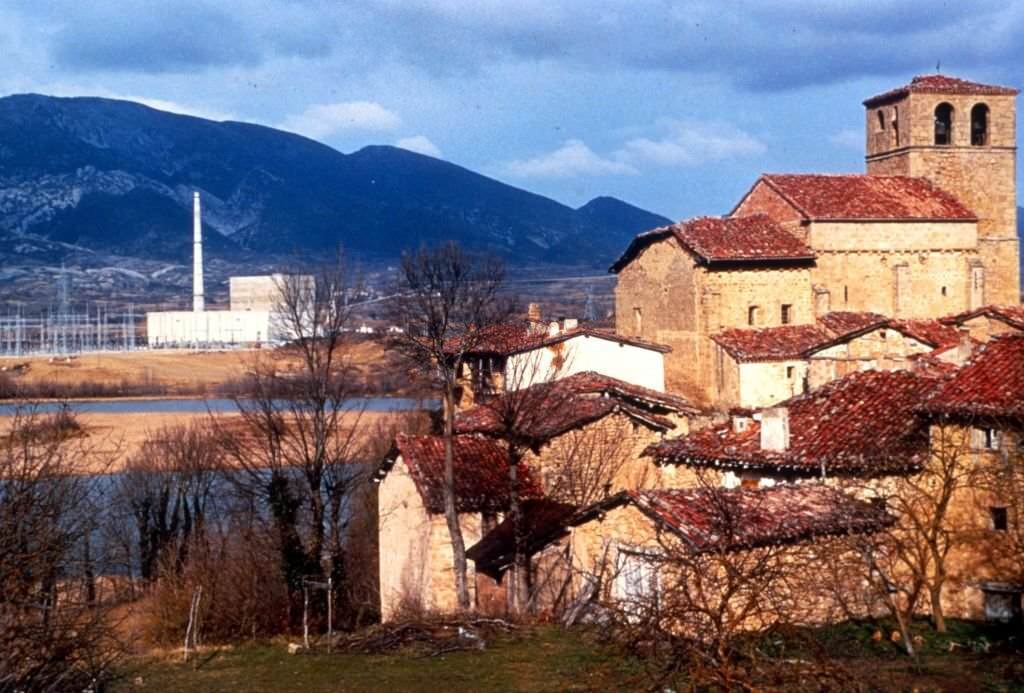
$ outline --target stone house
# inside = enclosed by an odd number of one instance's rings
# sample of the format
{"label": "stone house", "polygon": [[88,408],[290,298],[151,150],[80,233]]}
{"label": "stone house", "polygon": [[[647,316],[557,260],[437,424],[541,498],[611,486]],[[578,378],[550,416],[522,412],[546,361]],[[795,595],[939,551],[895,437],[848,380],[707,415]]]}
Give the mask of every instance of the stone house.
{"label": "stone house", "polygon": [[957,372],[934,391],[920,409],[933,426],[952,427],[966,442],[973,465],[985,472],[965,494],[971,498],[959,499],[962,508],[961,527],[980,546],[958,558],[958,563],[969,567],[971,588],[952,595],[960,601],[959,610],[1000,620],[1021,618],[1021,596],[1024,591],[1024,442],[1024,334],[1008,334],[996,337],[981,347]]}
{"label": "stone house", "polygon": [[[896,490],[895,479],[913,478],[935,459],[949,459],[973,479],[955,490],[950,502],[949,527],[956,541],[948,559],[949,577],[941,596],[945,613],[973,619],[994,614],[993,599],[1003,605],[1008,595],[1018,613],[1022,566],[1018,557],[1013,567],[998,557],[1019,555],[997,547],[1006,532],[1021,532],[1024,513],[1009,510],[1019,504],[1016,495],[1001,494],[993,485],[979,482],[1019,451],[1024,395],[1024,336],[1002,336],[981,347],[962,367],[949,366],[946,371],[922,370],[868,371],[855,373],[759,412],[735,414],[730,421],[652,446],[648,452],[658,464],[712,472],[726,486],[758,487],[820,482],[851,489],[867,497],[886,497]],[[999,588],[990,597],[985,587]]]}
{"label": "stone house", "polygon": [[670,345],[672,350],[666,364],[666,385],[668,389],[701,404],[714,404],[713,346],[708,337],[729,328],[808,324],[814,322],[810,273],[815,258],[812,250],[764,214],[747,217],[701,218],[638,235],[611,269],[619,275],[616,288],[616,330],[619,334]]}
{"label": "stone house", "polygon": [[[721,352],[714,349],[712,337],[727,330],[812,326],[829,312],[875,313],[899,320],[925,320],[975,311],[988,304],[1016,306],[1019,302],[1019,249],[1016,237],[1015,89],[980,84],[940,75],[929,75],[867,101],[867,174],[766,174],[760,177],[725,219],[696,219],[640,234],[609,271],[616,273],[616,326],[618,333],[671,346],[665,362],[666,386],[702,406],[738,405],[737,385],[715,371]],[[774,393],[793,387],[782,377],[769,386],[750,385]],[[778,364],[766,370],[797,373],[800,364]]]}
{"label": "stone house", "polygon": [[[467,548],[475,543],[508,512],[509,461],[502,399],[513,399],[517,435],[530,442],[519,465],[525,498],[550,496],[581,502],[593,496],[603,497],[624,488],[643,488],[664,485],[660,471],[639,453],[669,432],[687,432],[690,419],[701,413],[682,399],[595,373],[578,373],[550,383],[539,383],[516,393],[506,393],[458,413],[456,423],[454,470],[460,523]],[[380,565],[380,599],[382,619],[391,620],[405,607],[450,612],[456,609],[451,541],[443,511],[443,438],[439,436],[398,436],[392,449],[376,474]],[[480,609],[502,608],[503,588],[480,578],[470,570],[473,603]]]}
{"label": "stone house", "polygon": [[[377,486],[380,613],[383,621],[392,620],[404,611],[454,612],[458,604],[454,586],[453,554],[449,531],[444,515],[443,477],[445,444],[440,436],[399,436],[374,478]],[[476,543],[508,508],[507,482],[508,460],[504,449],[494,440],[481,436],[463,435],[454,437],[453,453],[456,505],[466,546]],[[526,468],[521,482],[524,496],[537,495],[541,491]],[[468,577],[472,599],[476,602],[475,578],[471,565]]]}
{"label": "stone house", "polygon": [[[579,510],[539,500],[527,515],[526,546],[532,560],[535,610],[565,612],[585,603],[622,609],[668,606],[660,601],[681,576],[676,573],[679,554],[750,553],[748,560],[757,560],[759,550],[782,547],[785,555],[811,550],[824,538],[876,532],[894,521],[882,508],[821,484],[754,489],[742,488],[722,489],[700,488],[623,491]],[[510,568],[514,535],[506,520],[469,551],[478,571],[499,580]],[[807,622],[828,620],[840,610],[823,598],[811,599],[811,591],[824,598],[825,565],[820,574],[801,569],[799,578],[809,592],[806,599],[797,600],[809,608],[788,616]],[[763,625],[751,622],[748,627]]]}

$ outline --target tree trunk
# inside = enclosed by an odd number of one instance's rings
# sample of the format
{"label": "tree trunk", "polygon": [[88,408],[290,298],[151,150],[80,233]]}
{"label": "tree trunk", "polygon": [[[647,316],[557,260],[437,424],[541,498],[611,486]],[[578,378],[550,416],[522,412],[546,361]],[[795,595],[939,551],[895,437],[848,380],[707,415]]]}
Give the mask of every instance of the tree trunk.
{"label": "tree trunk", "polygon": [[509,455],[509,480],[510,484],[509,515],[513,525],[514,543],[513,567],[509,589],[509,600],[510,610],[513,615],[521,615],[525,612],[528,599],[528,574],[529,568],[525,545],[524,528],[520,499],[518,455],[510,448]]}
{"label": "tree trunk", "polygon": [[937,633],[945,633],[947,629],[941,602],[942,583],[941,582],[934,586],[929,586],[929,592],[931,604],[931,613],[933,625]]}
{"label": "tree trunk", "polygon": [[459,610],[468,611],[471,607],[467,577],[467,561],[465,553],[465,545],[457,512],[454,485],[453,441],[454,433],[454,393],[452,384],[446,384],[444,398],[444,513],[452,544],[455,587]]}

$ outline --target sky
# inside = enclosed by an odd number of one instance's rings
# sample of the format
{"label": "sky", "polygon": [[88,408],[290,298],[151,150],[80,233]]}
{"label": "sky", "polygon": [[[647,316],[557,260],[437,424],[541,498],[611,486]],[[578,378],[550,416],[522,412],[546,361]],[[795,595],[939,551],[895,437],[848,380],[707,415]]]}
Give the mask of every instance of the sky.
{"label": "sky", "polygon": [[391,144],[443,159],[576,207],[599,195],[610,195],[675,219],[728,212],[761,172],[858,172],[863,170],[863,99],[935,70],[981,82],[1024,86],[1024,2],[913,0],[716,0],[684,2],[649,0],[348,0],[158,0],[6,0],[0,7],[0,94],[32,92],[66,96],[85,95],[132,99],[166,110],[215,119],[254,122],[307,135],[346,153],[370,144]]}

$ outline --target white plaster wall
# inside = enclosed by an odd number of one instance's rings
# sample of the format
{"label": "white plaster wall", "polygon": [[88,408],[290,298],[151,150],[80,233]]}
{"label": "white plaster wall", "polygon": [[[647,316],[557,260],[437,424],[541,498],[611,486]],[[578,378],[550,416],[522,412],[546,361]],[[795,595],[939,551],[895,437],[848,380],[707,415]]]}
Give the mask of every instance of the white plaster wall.
{"label": "white plaster wall", "polygon": [[403,460],[399,458],[390,472],[380,484],[378,495],[379,569],[381,612],[382,620],[387,621],[395,617],[404,600],[427,606],[423,601],[428,592],[430,564],[431,519]]}
{"label": "white plaster wall", "polygon": [[664,356],[662,352],[595,336],[579,335],[557,344],[509,357],[506,370],[506,380],[508,388],[517,389],[586,371],[592,371],[657,391],[665,391]]}
{"label": "white plaster wall", "polygon": [[270,314],[265,311],[167,311],[147,313],[147,339],[150,346],[170,346],[197,343],[236,344],[266,342],[270,337]]}
{"label": "white plaster wall", "polygon": [[[802,393],[804,381],[808,365],[806,361],[798,360],[787,360],[789,361],[744,363],[739,364],[740,408],[759,408],[768,406]],[[787,368],[793,368],[793,377],[787,377]]]}

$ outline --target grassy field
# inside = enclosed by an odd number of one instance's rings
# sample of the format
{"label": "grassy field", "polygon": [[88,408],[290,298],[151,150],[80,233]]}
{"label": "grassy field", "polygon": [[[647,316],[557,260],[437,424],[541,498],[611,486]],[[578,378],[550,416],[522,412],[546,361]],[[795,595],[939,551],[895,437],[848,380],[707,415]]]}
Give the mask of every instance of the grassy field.
{"label": "grassy field", "polygon": [[[287,654],[286,641],[244,645],[206,653],[197,664],[183,664],[175,657],[135,659],[124,671],[124,678],[114,687],[115,691],[163,690],[186,691],[424,691],[434,693],[449,691],[598,691],[645,690],[650,685],[639,663],[597,643],[592,635],[550,627],[525,628],[517,635],[500,636],[483,651],[453,653],[433,658],[413,655]],[[1020,635],[953,621],[947,636],[928,635],[919,645],[923,653],[918,667],[891,642],[873,639],[876,628],[871,625],[847,625],[820,634],[840,656],[831,661],[832,678],[825,683],[813,677],[776,685],[769,681],[758,687],[764,690],[955,691],[1024,691],[1024,671]],[[784,662],[806,661],[793,653]]]}
{"label": "grassy field", "polygon": [[629,690],[641,684],[637,671],[620,658],[595,644],[553,628],[531,629],[518,636],[504,636],[482,652],[457,652],[436,657],[345,655],[338,654],[288,655],[285,643],[245,645],[205,655],[197,669],[174,660],[136,660],[114,691],[158,690],[163,691],[302,691],[310,693],[333,691],[399,691],[441,693],[448,691],[560,691]]}

